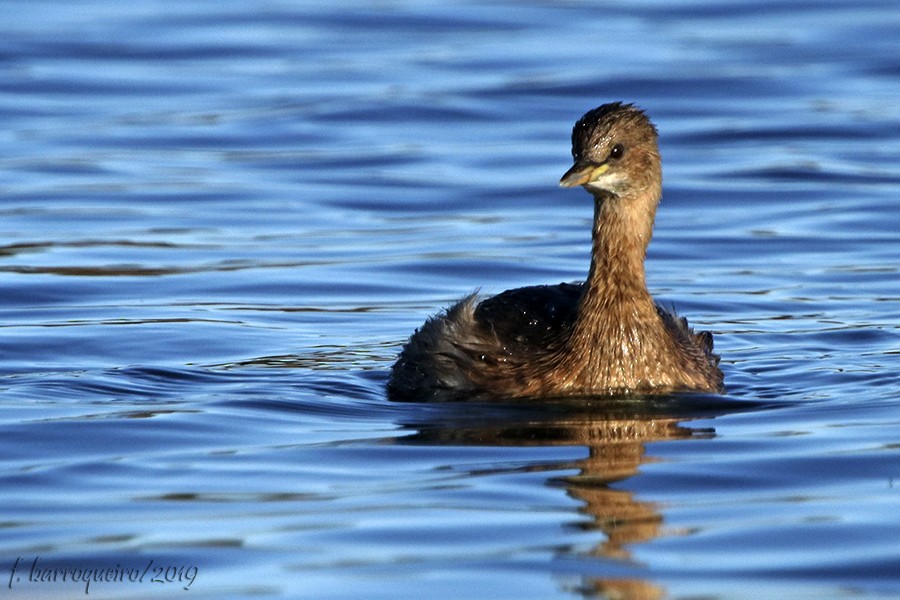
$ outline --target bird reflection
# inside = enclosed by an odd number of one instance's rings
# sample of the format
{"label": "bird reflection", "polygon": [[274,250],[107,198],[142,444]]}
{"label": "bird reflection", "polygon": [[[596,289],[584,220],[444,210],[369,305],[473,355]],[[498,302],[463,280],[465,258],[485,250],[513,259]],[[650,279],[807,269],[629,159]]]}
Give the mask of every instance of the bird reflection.
{"label": "bird reflection", "polygon": [[586,424],[580,435],[590,438],[584,440],[590,455],[577,465],[580,470],[578,475],[564,478],[564,483],[569,495],[583,502],[585,506],[580,510],[592,520],[584,528],[601,530],[608,539],[593,552],[601,557],[630,560],[631,556],[627,548],[631,545],[649,541],[659,536],[663,518],[654,503],[639,500],[629,491],[611,488],[609,484],[632,477],[646,460],[644,442],[691,438],[697,435],[710,435],[710,430],[692,430],[673,418],[657,418],[644,421],[633,419],[612,419]]}
{"label": "bird reflection", "polygon": [[[600,530],[604,535],[604,541],[592,549],[589,555],[634,564],[631,548],[662,536],[663,515],[659,506],[651,500],[638,498],[634,493],[610,485],[633,477],[642,465],[652,461],[646,452],[646,443],[667,440],[684,440],[713,437],[715,433],[712,428],[690,426],[693,419],[713,417],[718,410],[701,397],[699,406],[692,400],[674,407],[663,402],[624,400],[619,406],[606,400],[600,408],[581,402],[531,406],[466,405],[466,411],[459,411],[459,405],[423,406],[426,414],[404,425],[415,433],[401,439],[407,443],[435,445],[538,446],[574,445],[588,448],[587,458],[548,467],[578,471],[574,475],[550,479],[548,484],[563,488],[567,494],[582,504],[580,511],[589,518],[577,526],[587,530]],[[578,591],[588,597],[652,600],[665,597],[665,590],[652,582],[639,578],[629,579],[586,576]]]}

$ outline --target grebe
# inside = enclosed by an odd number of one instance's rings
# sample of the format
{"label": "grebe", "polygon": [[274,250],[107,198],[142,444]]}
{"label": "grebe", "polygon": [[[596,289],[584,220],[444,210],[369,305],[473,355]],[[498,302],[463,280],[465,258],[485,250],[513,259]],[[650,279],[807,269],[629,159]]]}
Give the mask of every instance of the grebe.
{"label": "grebe", "polygon": [[640,108],[615,101],[587,112],[574,126],[572,134],[573,165],[560,180],[561,187],[583,186],[594,198],[591,262],[586,282],[518,288],[483,300],[472,294],[429,320],[409,338],[392,370],[387,392],[392,400],[414,401],[461,399],[480,400],[624,394],[664,394],[679,391],[724,392],[723,377],[710,332],[693,333],[685,320],[656,305],[646,287],[644,262],[661,193],[662,175],[656,128]]}

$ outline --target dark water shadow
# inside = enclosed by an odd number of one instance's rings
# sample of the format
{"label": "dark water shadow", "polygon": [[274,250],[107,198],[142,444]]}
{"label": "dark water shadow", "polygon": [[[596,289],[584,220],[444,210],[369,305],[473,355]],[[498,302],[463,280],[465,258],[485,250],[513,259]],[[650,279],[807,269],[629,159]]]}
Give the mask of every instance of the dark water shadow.
{"label": "dark water shadow", "polygon": [[[600,531],[605,539],[588,552],[575,557],[581,580],[576,592],[585,597],[636,600],[657,600],[667,596],[666,589],[652,580],[632,556],[632,546],[650,542],[664,534],[664,508],[658,503],[615,485],[636,475],[642,465],[652,460],[647,453],[647,444],[652,442],[709,439],[717,435],[710,421],[721,415],[772,408],[771,404],[705,395],[680,395],[665,397],[633,397],[590,399],[568,399],[529,404],[459,403],[404,405],[410,409],[399,424],[411,434],[396,439],[395,443],[416,445],[493,446],[528,447],[553,446],[583,446],[589,451],[585,458],[558,464],[535,464],[534,471],[576,470],[574,475],[548,477],[546,485],[560,489],[581,504],[580,513],[588,518],[576,526],[586,531]],[[560,550],[559,560],[564,563],[573,557]],[[703,425],[691,424],[702,419]]]}

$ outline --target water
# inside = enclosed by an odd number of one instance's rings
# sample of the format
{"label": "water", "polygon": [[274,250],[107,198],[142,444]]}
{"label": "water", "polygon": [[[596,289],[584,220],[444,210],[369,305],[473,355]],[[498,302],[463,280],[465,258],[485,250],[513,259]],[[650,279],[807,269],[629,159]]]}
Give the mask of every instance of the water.
{"label": "water", "polygon": [[[900,165],[900,13],[893,2],[671,3],[188,2],[130,3],[100,1],[1,3],[0,76],[0,325],[0,583],[10,598],[90,597],[295,598],[877,598],[900,597],[900,424],[898,240]],[[590,205],[585,193],[555,186],[569,164],[569,127],[588,108],[619,98],[645,107],[660,127],[666,186],[647,269],[653,293],[716,335],[730,393],[714,404],[690,397],[652,405],[442,406],[390,404],[383,395],[387,372],[402,342],[427,315],[479,286],[488,294],[517,286],[580,279],[587,269]]]}

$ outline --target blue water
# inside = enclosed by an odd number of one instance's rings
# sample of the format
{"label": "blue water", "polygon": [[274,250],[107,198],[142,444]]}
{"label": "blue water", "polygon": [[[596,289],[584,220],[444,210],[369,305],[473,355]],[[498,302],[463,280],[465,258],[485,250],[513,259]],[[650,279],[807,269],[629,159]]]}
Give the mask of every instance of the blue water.
{"label": "blue water", "polygon": [[[0,590],[8,598],[362,598],[609,598],[624,599],[900,598],[900,236],[900,12],[893,1],[553,3],[307,2],[96,2],[0,2],[0,411]],[[428,315],[479,286],[485,293],[585,277],[592,211],[587,194],[555,185],[569,165],[569,128],[584,111],[610,100],[636,101],[660,128],[666,187],[648,260],[648,281],[655,296],[715,335],[730,392],[716,401],[535,406],[391,404],[383,394],[388,371],[403,341]]]}

